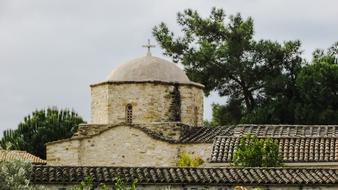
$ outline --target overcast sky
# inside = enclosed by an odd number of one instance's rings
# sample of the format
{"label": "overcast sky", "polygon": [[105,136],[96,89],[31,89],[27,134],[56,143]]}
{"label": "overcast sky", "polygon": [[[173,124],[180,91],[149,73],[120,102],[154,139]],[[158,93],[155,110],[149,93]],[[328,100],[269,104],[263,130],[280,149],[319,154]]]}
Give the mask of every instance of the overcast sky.
{"label": "overcast sky", "polygon": [[[207,16],[213,6],[223,8],[228,15],[239,12],[245,17],[251,16],[254,20],[255,28],[255,37],[280,41],[300,39],[303,45],[304,56],[309,59],[314,48],[326,48],[338,40],[338,1],[334,0],[173,0],[39,0],[0,0],[0,133],[7,128],[15,128],[23,118],[34,110],[51,106],[56,106],[60,108],[72,108],[88,121],[90,117],[90,93],[89,84],[104,80],[114,67],[131,59],[145,55],[146,51],[141,47],[151,36],[152,27],[162,21],[166,23],[175,31],[179,30],[176,24],[176,15],[178,11],[182,11],[187,8],[197,9],[202,15]],[[211,119],[210,103],[224,101],[214,95],[205,100],[205,118]],[[153,55],[163,57],[158,46],[153,51]]]}

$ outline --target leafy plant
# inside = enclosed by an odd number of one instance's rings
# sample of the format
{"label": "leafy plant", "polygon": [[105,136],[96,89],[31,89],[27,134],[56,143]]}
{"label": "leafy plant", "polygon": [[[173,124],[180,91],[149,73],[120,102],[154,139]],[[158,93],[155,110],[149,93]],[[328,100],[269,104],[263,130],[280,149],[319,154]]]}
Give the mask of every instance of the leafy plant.
{"label": "leafy plant", "polygon": [[241,137],[239,145],[238,145],[233,157],[233,163],[235,166],[248,167],[273,167],[282,166],[282,160],[279,154],[279,149],[278,144],[274,143],[272,139],[266,138],[268,139],[259,139],[256,135],[248,134],[242,137]]}
{"label": "leafy plant", "polygon": [[[96,189],[103,190],[107,190],[109,189],[107,185],[103,183],[101,183],[97,185],[93,183],[93,179],[89,176],[86,176],[80,183],[80,184],[73,187],[72,190],[89,190]],[[125,183],[120,177],[115,177],[114,180],[113,190],[136,190],[137,184],[137,180],[135,180],[130,184]]]}
{"label": "leafy plant", "polygon": [[114,180],[115,181],[114,186],[114,190],[136,190],[137,184],[137,180],[135,180],[130,184],[129,185],[124,182],[120,177],[115,177]]}
{"label": "leafy plant", "polygon": [[43,189],[43,187],[38,188],[31,185],[29,179],[27,178],[28,174],[32,167],[31,163],[20,160],[13,160],[11,161],[0,161],[0,189],[3,190],[36,190]]}
{"label": "leafy plant", "polygon": [[179,154],[178,159],[176,163],[177,166],[180,167],[197,167],[203,164],[205,162],[200,158],[202,157],[196,156],[194,158],[190,158],[192,157],[188,154],[189,153],[183,152]]}
{"label": "leafy plant", "polygon": [[86,176],[78,185],[74,186],[71,190],[92,190],[94,187],[92,178],[90,176]]}

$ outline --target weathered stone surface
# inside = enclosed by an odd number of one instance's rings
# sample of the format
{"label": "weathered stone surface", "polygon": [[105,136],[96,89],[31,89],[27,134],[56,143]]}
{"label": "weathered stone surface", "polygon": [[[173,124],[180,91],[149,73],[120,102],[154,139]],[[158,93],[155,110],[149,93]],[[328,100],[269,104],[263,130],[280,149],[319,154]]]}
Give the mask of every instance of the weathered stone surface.
{"label": "weathered stone surface", "polygon": [[[126,107],[129,103],[133,106],[132,110],[133,116],[133,123],[169,122],[172,114],[171,114],[172,93],[174,89],[174,84],[168,83],[155,83],[149,82],[147,83],[106,83],[92,86],[92,95],[91,110],[92,114],[91,123],[102,124],[111,124],[125,122],[126,120]],[[185,85],[179,84],[178,87],[180,94],[181,102],[180,100],[181,120],[182,123],[193,126],[201,126],[203,123],[203,100],[204,96],[202,88],[194,85]]]}
{"label": "weathered stone surface", "polygon": [[206,162],[211,153],[211,144],[204,143],[202,144],[173,144],[152,138],[141,130],[126,126],[116,126],[97,135],[86,138],[73,139],[65,141],[60,141],[56,143],[47,144],[47,163],[50,165],[70,165],[107,166],[175,166],[176,164],[177,156],[182,152],[186,152],[192,155],[198,155]]}
{"label": "weathered stone surface", "polygon": [[47,164],[51,164],[52,165],[57,162],[57,165],[78,165],[80,159],[79,157],[81,150],[79,149],[81,145],[80,146],[81,141],[79,140],[72,140],[70,141],[61,143],[57,143],[49,145],[46,146],[47,152],[46,151],[47,156],[46,161],[47,159]]}
{"label": "weathered stone surface", "polygon": [[109,97],[108,92],[109,86],[107,85],[99,85],[101,86],[97,86],[91,90],[91,98],[92,96],[91,103],[91,120],[94,121],[96,122],[94,123],[108,123],[108,105]]}
{"label": "weathered stone surface", "polygon": [[[47,160],[49,165],[83,165],[96,166],[100,165],[111,166],[175,166],[178,155],[183,151],[193,155],[200,155],[205,162],[209,156],[212,148],[211,143],[188,144],[184,144],[180,137],[189,137],[182,133],[189,128],[200,129],[195,126],[202,126],[203,122],[203,101],[204,95],[203,90],[204,86],[190,81],[182,71],[181,75],[187,78],[184,80],[175,80],[177,73],[173,72],[167,76],[168,80],[160,80],[168,73],[160,71],[159,78],[144,79],[142,73],[135,79],[130,75],[127,81],[125,76],[118,80],[115,78],[102,83],[91,85],[91,124],[80,126],[79,131],[70,139],[63,140],[47,144]],[[135,72],[141,72],[137,69],[129,72],[125,75]],[[116,76],[122,73],[116,73],[112,76]],[[171,67],[174,65],[164,63]],[[138,127],[131,127],[131,124]],[[146,69],[144,73],[149,73]]]}

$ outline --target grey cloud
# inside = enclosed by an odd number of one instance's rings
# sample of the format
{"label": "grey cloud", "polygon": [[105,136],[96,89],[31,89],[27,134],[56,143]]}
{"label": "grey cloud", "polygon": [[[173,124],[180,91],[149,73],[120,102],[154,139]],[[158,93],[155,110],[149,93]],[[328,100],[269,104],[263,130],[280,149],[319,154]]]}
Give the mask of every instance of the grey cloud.
{"label": "grey cloud", "polygon": [[[303,48],[306,52],[306,56],[310,57],[311,52],[315,47],[323,48],[327,47],[337,40],[338,28],[338,2],[333,0],[315,1],[301,0],[297,1],[287,0],[215,0],[211,1],[197,0],[136,0],[111,1],[107,0],[96,1],[82,0],[38,0],[32,1],[10,0],[0,0],[0,124],[0,132],[7,128],[15,128],[25,115],[38,108],[43,108],[50,106],[73,108],[88,121],[90,117],[90,97],[89,84],[103,80],[114,66],[146,53],[141,46],[151,35],[151,30],[153,26],[164,20],[177,33],[176,16],[177,12],[189,8],[196,9],[207,17],[212,6],[224,8],[227,14],[234,14],[240,11],[244,17],[251,16],[255,20],[256,38],[266,38],[279,41],[299,39],[303,41]],[[211,115],[210,104],[214,102],[225,102],[224,98],[220,98],[214,94],[206,99],[205,118],[210,119]],[[161,57],[161,51],[158,46],[152,53]]]}

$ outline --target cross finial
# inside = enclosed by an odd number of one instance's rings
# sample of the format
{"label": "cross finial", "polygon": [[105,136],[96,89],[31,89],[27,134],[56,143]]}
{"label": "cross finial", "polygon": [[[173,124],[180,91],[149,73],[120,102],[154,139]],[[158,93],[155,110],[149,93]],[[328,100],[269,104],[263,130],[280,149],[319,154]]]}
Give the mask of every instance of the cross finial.
{"label": "cross finial", "polygon": [[150,39],[148,39],[148,44],[146,45],[141,46],[148,49],[147,56],[151,56],[150,48],[154,48],[155,46],[156,45],[151,45],[150,43]]}

